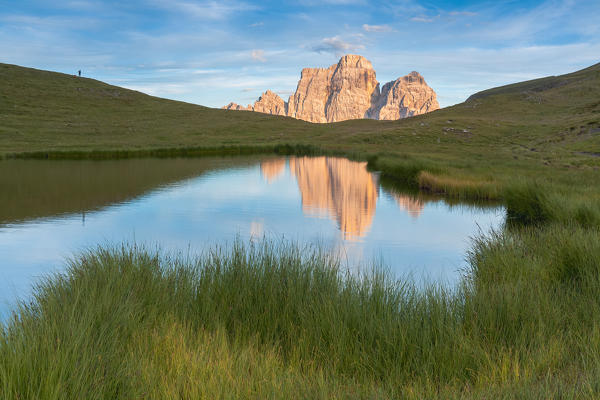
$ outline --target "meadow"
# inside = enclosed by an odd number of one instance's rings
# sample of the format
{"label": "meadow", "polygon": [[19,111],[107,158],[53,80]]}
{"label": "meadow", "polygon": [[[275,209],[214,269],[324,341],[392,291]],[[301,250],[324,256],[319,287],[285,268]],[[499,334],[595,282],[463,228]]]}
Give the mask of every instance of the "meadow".
{"label": "meadow", "polygon": [[363,276],[351,276],[341,269],[337,255],[321,249],[276,242],[238,243],[194,258],[167,254],[130,245],[119,248],[98,248],[74,257],[67,272],[39,283],[34,300],[21,306],[3,327],[0,339],[0,393],[6,398],[598,398],[600,392],[600,65],[571,74],[484,91],[460,104],[422,116],[391,122],[361,120],[322,125],[255,113],[219,110],[159,99],[87,79],[0,64],[0,154],[6,158],[113,158],[139,156],[193,157],[212,154],[332,154],[370,161],[368,166],[397,184],[458,199],[495,199],[507,206],[507,220],[504,229],[475,239],[467,257],[470,267],[457,291],[433,285],[424,289],[390,279],[381,265]]}

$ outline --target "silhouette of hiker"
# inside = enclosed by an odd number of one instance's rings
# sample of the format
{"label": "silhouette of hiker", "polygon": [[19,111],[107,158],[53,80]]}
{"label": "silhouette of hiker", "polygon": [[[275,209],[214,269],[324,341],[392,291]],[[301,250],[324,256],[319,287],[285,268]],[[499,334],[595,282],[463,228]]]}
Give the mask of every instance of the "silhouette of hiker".
{"label": "silhouette of hiker", "polygon": [[78,76],[81,77],[81,70],[78,71]]}

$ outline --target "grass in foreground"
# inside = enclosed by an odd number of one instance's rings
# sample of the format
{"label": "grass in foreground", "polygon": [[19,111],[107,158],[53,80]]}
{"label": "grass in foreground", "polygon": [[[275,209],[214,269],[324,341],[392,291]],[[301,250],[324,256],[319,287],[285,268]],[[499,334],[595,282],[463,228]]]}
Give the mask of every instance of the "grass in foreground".
{"label": "grass in foreground", "polygon": [[[599,230],[548,226],[543,235],[527,229],[477,241],[470,257],[472,270],[456,292],[433,286],[419,291],[409,282],[395,282],[378,269],[359,277],[341,271],[337,256],[291,244],[267,242],[217,249],[196,259],[169,257],[134,247],[94,250],[73,259],[66,274],[51,277],[39,285],[32,303],[22,305],[0,334],[0,397],[9,399],[222,398],[512,398],[516,396],[531,398],[593,398],[600,395],[600,265]],[[563,242],[566,228],[572,240]]]}

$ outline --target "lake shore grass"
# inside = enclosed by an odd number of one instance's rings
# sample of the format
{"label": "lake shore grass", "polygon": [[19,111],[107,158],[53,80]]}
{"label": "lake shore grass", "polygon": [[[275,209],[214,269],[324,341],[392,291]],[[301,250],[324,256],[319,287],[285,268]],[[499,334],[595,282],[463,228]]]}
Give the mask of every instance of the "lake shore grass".
{"label": "lake shore grass", "polygon": [[[21,306],[0,333],[0,398],[87,399],[124,398],[474,398],[594,398],[600,394],[599,268],[600,244],[587,229],[548,226],[543,232],[524,228],[516,234],[499,233],[476,241],[470,257],[471,270],[456,290],[433,285],[417,288],[413,282],[392,280],[380,267],[358,276],[345,271],[334,253],[284,242],[263,241],[216,248],[197,258],[174,256],[134,246],[95,249],[74,257],[66,273],[47,278],[37,286],[33,300]],[[548,254],[541,260],[538,256],[540,247]],[[571,241],[563,241],[567,228]]]}

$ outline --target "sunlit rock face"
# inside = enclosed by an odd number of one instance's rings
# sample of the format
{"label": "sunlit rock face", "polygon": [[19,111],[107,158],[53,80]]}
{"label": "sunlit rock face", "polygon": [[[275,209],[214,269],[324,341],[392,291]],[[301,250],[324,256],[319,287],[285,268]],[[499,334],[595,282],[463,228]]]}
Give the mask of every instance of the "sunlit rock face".
{"label": "sunlit rock face", "polygon": [[270,114],[283,116],[287,116],[287,103],[276,94],[268,89],[253,105],[249,105],[245,107],[232,102],[222,108],[227,110],[250,111],[260,112]]}
{"label": "sunlit rock face", "polygon": [[370,62],[363,57],[355,55],[348,55],[341,58],[331,79],[331,88],[327,106],[325,112],[327,122],[333,122],[368,117],[367,112],[371,106],[372,97],[378,85],[375,72]]}
{"label": "sunlit rock face", "polygon": [[245,107],[233,102],[231,102],[227,105],[222,107],[222,109],[230,110],[243,111],[253,111],[253,110],[252,106],[248,105],[249,106]]}
{"label": "sunlit rock face", "polygon": [[333,65],[326,69],[318,68],[307,68],[303,69],[295,94],[290,97],[288,104],[289,116],[312,122],[333,122],[366,117],[371,104],[371,98],[378,84],[376,79],[375,72],[370,62],[363,57],[355,55],[348,55],[341,58],[337,65]]}
{"label": "sunlit rock face", "polygon": [[276,115],[286,116],[287,112],[287,105],[281,97],[269,90],[267,90],[254,104],[253,111]]}
{"label": "sunlit rock face", "polygon": [[373,104],[369,112],[369,117],[374,119],[385,120],[395,120],[426,113],[439,109],[439,105],[436,98],[436,93],[425,82],[424,78],[418,72],[414,71],[409,74],[394,81],[386,83],[383,87],[380,94],[374,98]]}
{"label": "sunlit rock face", "polygon": [[295,93],[289,98],[288,105],[288,116],[307,121],[322,123],[328,122],[325,113],[325,111],[331,89],[330,82],[336,66],[332,66],[326,69],[320,68],[304,68],[301,73],[301,78],[299,82]]}
{"label": "sunlit rock face", "polygon": [[375,211],[378,194],[378,184],[376,176],[368,172],[365,163],[354,162],[346,159],[322,157],[312,158],[305,157],[290,159],[290,171],[295,176],[302,195],[302,202],[303,210],[307,213],[321,215],[325,213],[336,220],[345,239],[353,239],[364,235],[370,228]]}
{"label": "sunlit rock face", "polygon": [[394,120],[421,114],[439,109],[436,94],[426,83],[423,77],[414,71],[407,75],[385,84],[381,89],[370,61],[360,55],[346,55],[341,58],[338,63],[327,68],[304,68],[294,94],[290,96],[287,103],[272,91],[265,92],[254,105],[245,107],[232,103],[222,108],[236,110],[248,110],[277,115],[285,115],[311,122],[322,123],[364,118]]}
{"label": "sunlit rock face", "polygon": [[285,159],[275,159],[273,160],[265,160],[260,163],[261,173],[262,175],[268,183],[272,183],[274,181],[280,176],[282,175],[285,169],[286,161]]}

